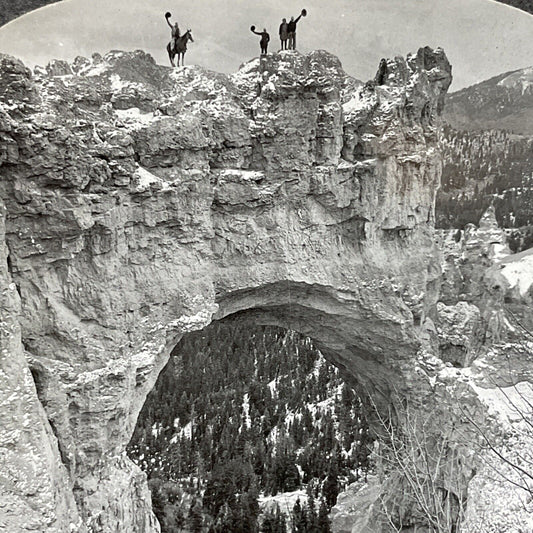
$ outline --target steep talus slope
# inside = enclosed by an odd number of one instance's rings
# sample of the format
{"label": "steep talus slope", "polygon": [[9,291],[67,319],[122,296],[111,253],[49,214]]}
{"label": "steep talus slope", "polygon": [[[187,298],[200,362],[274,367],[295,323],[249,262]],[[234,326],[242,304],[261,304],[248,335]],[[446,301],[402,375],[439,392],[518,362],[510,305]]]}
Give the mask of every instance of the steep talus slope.
{"label": "steep talus slope", "polygon": [[[31,494],[17,489],[20,469],[8,470],[9,455],[1,453],[2,469],[11,473],[1,489],[15,502],[1,517],[15,530],[28,531],[35,522],[42,531],[156,531],[144,477],[124,455],[139,409],[173,347],[185,332],[204,327],[212,319],[240,312],[262,324],[286,325],[312,337],[352,384],[361,383],[380,406],[389,401],[392,389],[403,395],[432,396],[426,374],[415,370],[432,346],[426,331],[437,293],[439,269],[433,246],[433,206],[440,175],[440,156],[436,148],[440,113],[451,70],[441,50],[421,49],[417,55],[382,62],[376,80],[361,87],[343,72],[338,60],[325,52],[275,54],[246,64],[233,76],[223,76],[193,66],[174,70],[159,66],[143,52],[111,54],[76,60],[72,66],[58,61],[32,75],[17,59],[1,57],[0,158],[2,177],[0,196],[5,206],[6,241],[9,253],[6,263],[21,310],[15,323],[19,344],[7,350],[20,382],[31,367],[37,390],[28,389],[47,411],[24,430],[29,442],[38,443],[49,433],[49,452],[39,448],[44,460],[58,462],[47,483],[35,483]],[[42,507],[56,508],[56,513],[40,513]]]}

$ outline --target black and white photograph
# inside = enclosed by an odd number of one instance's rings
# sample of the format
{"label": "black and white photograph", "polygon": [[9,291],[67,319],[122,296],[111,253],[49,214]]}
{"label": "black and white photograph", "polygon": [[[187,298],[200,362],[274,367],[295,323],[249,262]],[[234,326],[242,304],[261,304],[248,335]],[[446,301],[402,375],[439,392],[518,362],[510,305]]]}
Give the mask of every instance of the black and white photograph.
{"label": "black and white photograph", "polygon": [[0,533],[533,533],[533,0],[0,0]]}

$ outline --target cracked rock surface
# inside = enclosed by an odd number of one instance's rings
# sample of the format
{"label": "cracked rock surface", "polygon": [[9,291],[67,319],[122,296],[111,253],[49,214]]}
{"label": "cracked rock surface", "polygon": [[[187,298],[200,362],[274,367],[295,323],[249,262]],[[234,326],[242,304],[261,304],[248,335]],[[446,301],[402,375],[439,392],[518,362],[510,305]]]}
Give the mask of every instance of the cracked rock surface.
{"label": "cracked rock surface", "polygon": [[[0,508],[0,525],[8,524],[10,531],[157,532],[145,478],[124,453],[144,400],[178,340],[189,331],[203,328],[212,320],[238,313],[259,323],[283,325],[313,337],[350,383],[362,387],[380,406],[391,400],[391,392],[421,400],[435,395],[428,373],[445,365],[437,356],[440,343],[430,327],[436,319],[441,264],[433,242],[434,202],[442,165],[437,142],[444,95],[451,81],[450,66],[443,52],[426,48],[411,56],[381,62],[375,79],[363,85],[345,74],[337,58],[321,50],[305,55],[289,51],[248,62],[230,77],[192,66],[173,70],[157,65],[145,52],[115,52],[67,63],[57,61],[32,73],[13,57],[0,56],[0,199],[3,204],[1,249],[3,340],[0,362],[0,391],[17,417],[0,426],[0,501],[10,501],[8,508]],[[460,335],[449,312],[442,327],[458,350],[473,344]],[[478,317],[463,305],[463,323],[473,324]]]}

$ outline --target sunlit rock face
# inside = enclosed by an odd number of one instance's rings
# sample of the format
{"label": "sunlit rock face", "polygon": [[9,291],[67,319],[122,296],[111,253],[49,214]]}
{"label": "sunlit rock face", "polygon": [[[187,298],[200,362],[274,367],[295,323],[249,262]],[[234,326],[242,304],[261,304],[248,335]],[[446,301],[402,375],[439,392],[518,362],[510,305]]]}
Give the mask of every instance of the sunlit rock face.
{"label": "sunlit rock face", "polygon": [[[5,233],[2,264],[5,305],[11,326],[0,361],[1,398],[12,397],[25,422],[14,422],[26,440],[9,439],[14,428],[0,424],[0,451],[1,491],[10,499],[9,512],[0,507],[0,523],[7,520],[11,531],[158,532],[144,476],[125,456],[125,448],[145,398],[181,335],[236,312],[265,324],[276,324],[311,335],[352,384],[358,385],[381,406],[394,395],[424,397],[433,395],[427,373],[419,366],[439,348],[430,327],[435,317],[441,265],[433,243],[434,202],[442,164],[436,147],[443,97],[451,81],[450,66],[443,52],[426,48],[405,59],[383,60],[375,80],[364,85],[344,74],[338,59],[321,50],[305,55],[290,51],[250,61],[231,77],[191,66],[174,70],[159,66],[144,52],[115,52],[67,64],[57,61],[32,73],[13,57],[0,57],[0,195]],[[19,490],[22,476],[32,490]],[[28,445],[37,451],[25,459]]]}

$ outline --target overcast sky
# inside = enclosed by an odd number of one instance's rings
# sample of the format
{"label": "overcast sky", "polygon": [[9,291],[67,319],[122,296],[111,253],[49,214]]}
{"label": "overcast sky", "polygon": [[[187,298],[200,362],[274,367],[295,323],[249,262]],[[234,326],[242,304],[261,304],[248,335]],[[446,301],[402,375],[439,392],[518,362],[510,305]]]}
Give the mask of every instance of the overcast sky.
{"label": "overcast sky", "polygon": [[164,12],[170,11],[182,30],[191,27],[195,42],[189,45],[186,62],[199,64],[214,70],[232,73],[241,63],[259,54],[258,37],[250,33],[249,26],[267,27],[271,35],[270,51],[279,49],[277,31],[281,18],[298,14],[304,6],[309,15],[298,24],[298,47],[303,52],[318,48],[325,49],[339,56],[347,73],[364,80],[373,77],[380,59],[410,52],[424,45],[443,46],[454,68],[454,90],[459,89],[503,72],[533,65],[533,16],[490,0],[265,0],[261,2],[245,0],[66,0],[23,16],[0,29],[0,51],[19,57],[29,66],[46,64],[51,58],[73,59],[77,55],[89,56],[95,51],[104,53],[112,49],[132,50],[140,48],[150,52],[161,64],[168,64],[165,48],[171,33],[164,19]]}

